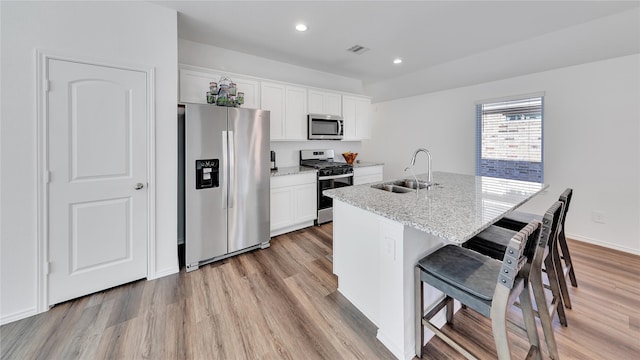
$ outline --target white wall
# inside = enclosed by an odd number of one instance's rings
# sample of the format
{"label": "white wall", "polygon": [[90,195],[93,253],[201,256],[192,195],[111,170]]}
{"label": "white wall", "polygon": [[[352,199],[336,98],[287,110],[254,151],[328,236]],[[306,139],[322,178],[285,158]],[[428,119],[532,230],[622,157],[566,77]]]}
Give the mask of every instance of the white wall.
{"label": "white wall", "polygon": [[[372,139],[362,143],[362,156],[385,162],[385,178],[404,177],[403,170],[416,147],[426,147],[433,153],[433,170],[475,174],[475,101],[545,91],[544,144],[545,180],[550,186],[547,194],[539,196],[525,206],[524,210],[542,213],[566,187],[573,187],[574,195],[566,226],[568,235],[573,238],[640,255],[640,55],[632,55],[471,86],[437,92],[374,104],[374,122]],[[592,211],[604,211],[606,224],[592,222]],[[426,168],[426,159],[419,158],[417,162],[423,172]]]}
{"label": "white wall", "polygon": [[[365,93],[376,101],[383,101],[432,92],[455,88],[513,77],[525,73],[536,73],[556,68],[603,60],[609,58],[626,56],[640,52],[640,7],[627,11],[548,33],[536,37],[494,48],[475,54],[387,80],[364,84]],[[532,49],[545,49],[545,51],[532,51]]]}
{"label": "white wall", "polygon": [[1,227],[0,322],[4,323],[35,314],[37,310],[36,287],[36,146],[36,49],[53,51],[57,54],[121,64],[128,64],[155,69],[156,161],[156,267],[154,276],[166,275],[178,271],[176,240],[176,146],[177,58],[177,13],[173,10],[143,2],[15,2],[1,1],[1,8],[2,88],[1,131]]}

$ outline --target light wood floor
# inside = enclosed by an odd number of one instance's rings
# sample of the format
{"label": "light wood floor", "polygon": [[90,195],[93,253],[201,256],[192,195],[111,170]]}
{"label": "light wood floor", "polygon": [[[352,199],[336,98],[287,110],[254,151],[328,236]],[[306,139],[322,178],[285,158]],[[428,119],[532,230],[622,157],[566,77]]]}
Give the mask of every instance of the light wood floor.
{"label": "light wood floor", "polygon": [[[252,252],[206,266],[197,271],[178,274],[152,281],[139,281],[58,305],[45,313],[0,327],[1,359],[393,359],[392,355],[375,339],[376,327],[336,291],[337,283],[327,256],[332,253],[331,223],[283,235],[272,239],[271,248]],[[640,257],[570,241],[579,287],[570,289],[574,307],[567,311],[569,327],[563,327],[554,319],[560,354],[563,359],[640,359]],[[479,356],[489,359],[495,356],[489,321],[470,310],[461,310],[455,315],[454,326],[445,326],[445,331],[458,333]],[[460,355],[435,338],[425,348],[426,359],[460,359]],[[516,334],[510,334],[515,359],[524,358],[527,340]]]}

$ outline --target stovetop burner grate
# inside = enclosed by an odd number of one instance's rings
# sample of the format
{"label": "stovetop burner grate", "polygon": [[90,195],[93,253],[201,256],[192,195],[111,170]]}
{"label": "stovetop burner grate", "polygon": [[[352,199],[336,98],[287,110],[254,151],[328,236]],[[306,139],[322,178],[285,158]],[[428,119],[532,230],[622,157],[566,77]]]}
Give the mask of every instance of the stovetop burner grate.
{"label": "stovetop burner grate", "polygon": [[301,161],[301,165],[311,167],[318,169],[335,167],[340,168],[348,168],[352,167],[352,166],[343,162],[330,161],[316,160],[304,160],[306,161]]}
{"label": "stovetop burner grate", "polygon": [[301,153],[300,165],[314,168],[318,170],[318,176],[324,176],[348,174],[353,173],[353,166],[346,163],[333,161],[333,150],[321,150],[309,151],[303,150]]}

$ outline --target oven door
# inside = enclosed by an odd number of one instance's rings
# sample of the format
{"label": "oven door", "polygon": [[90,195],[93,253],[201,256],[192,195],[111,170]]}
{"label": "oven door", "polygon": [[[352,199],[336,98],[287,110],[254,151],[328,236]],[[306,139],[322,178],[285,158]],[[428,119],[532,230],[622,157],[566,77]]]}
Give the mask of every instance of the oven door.
{"label": "oven door", "polygon": [[332,198],[322,195],[322,191],[330,189],[334,189],[353,185],[353,174],[347,174],[328,176],[322,176],[318,178],[318,215],[317,224],[328,222],[333,220],[332,209]]}

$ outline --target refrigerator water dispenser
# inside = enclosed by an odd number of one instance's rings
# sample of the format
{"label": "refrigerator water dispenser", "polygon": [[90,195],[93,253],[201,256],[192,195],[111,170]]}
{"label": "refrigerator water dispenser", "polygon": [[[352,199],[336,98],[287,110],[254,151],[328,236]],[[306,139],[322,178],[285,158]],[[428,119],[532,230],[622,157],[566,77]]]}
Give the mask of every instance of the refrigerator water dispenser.
{"label": "refrigerator water dispenser", "polygon": [[196,189],[202,189],[219,187],[219,159],[209,159],[207,160],[195,160],[196,174]]}

